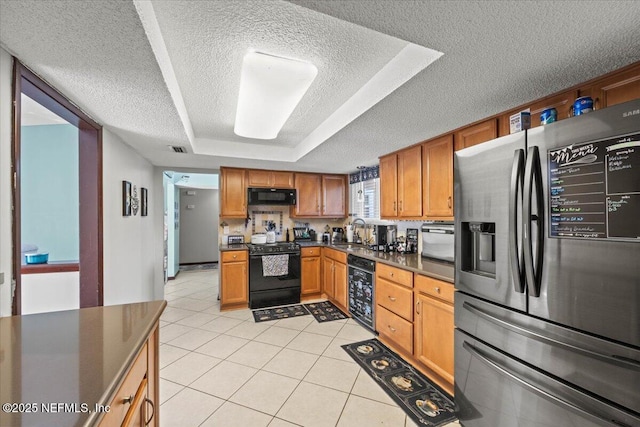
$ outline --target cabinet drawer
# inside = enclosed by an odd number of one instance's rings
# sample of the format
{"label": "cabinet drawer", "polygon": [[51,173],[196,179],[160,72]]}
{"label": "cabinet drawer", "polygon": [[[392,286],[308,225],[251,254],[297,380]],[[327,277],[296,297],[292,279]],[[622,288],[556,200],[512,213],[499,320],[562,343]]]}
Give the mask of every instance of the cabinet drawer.
{"label": "cabinet drawer", "polygon": [[226,262],[241,261],[247,260],[247,251],[222,251],[221,254],[222,262]]}
{"label": "cabinet drawer", "polygon": [[324,254],[325,256],[334,260],[342,263],[345,264],[347,263],[347,253],[343,252],[333,249],[328,248],[324,248]]}
{"label": "cabinet drawer", "polygon": [[413,292],[405,287],[399,286],[384,279],[379,279],[376,283],[376,303],[386,308],[396,314],[411,322],[413,319]]}
{"label": "cabinet drawer", "polygon": [[146,342],[126,376],[122,384],[116,393],[114,398],[110,405],[110,411],[106,413],[100,425],[102,427],[121,426],[125,418],[130,410],[135,411],[135,409],[132,405],[139,389],[147,373],[147,345]]}
{"label": "cabinet drawer", "polygon": [[321,252],[321,248],[319,247],[305,247],[301,248],[301,257],[308,257],[319,256]]}
{"label": "cabinet drawer", "polygon": [[445,282],[422,275],[416,274],[415,279],[415,286],[417,290],[424,293],[448,302],[453,303],[454,301],[454,287],[451,283]]}
{"label": "cabinet drawer", "polygon": [[379,334],[384,336],[390,339],[409,354],[413,354],[413,325],[409,322],[378,304],[377,303],[376,322],[376,328]]}
{"label": "cabinet drawer", "polygon": [[413,274],[411,271],[405,270],[381,263],[376,263],[376,277],[388,280],[401,285],[408,287],[413,287]]}

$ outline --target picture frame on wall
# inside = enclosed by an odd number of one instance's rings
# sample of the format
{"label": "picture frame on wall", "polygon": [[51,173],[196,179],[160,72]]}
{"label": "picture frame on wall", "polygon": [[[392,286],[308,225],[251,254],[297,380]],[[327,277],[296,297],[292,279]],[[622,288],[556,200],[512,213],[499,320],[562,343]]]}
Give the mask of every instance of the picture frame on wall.
{"label": "picture frame on wall", "polygon": [[148,214],[148,192],[147,188],[141,187],[141,216],[147,216]]}
{"label": "picture frame on wall", "polygon": [[129,181],[123,180],[122,183],[122,208],[123,206],[122,215],[125,216],[131,216],[132,210],[132,186]]}

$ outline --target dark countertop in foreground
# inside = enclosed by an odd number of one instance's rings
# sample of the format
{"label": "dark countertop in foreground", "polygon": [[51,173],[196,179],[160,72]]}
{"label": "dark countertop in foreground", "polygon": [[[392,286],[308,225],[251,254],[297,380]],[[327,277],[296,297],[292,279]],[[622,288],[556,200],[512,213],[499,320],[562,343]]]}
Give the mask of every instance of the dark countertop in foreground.
{"label": "dark countertop in foreground", "polygon": [[[94,426],[103,414],[84,410],[93,410],[95,404],[107,405],[111,402],[124,375],[158,320],[166,304],[165,300],[148,302],[0,318],[0,403],[23,403],[37,409],[37,413],[8,413],[0,410],[0,426]],[[58,413],[41,413],[47,406],[57,409]],[[66,409],[53,403],[70,404]]]}
{"label": "dark countertop in foreground", "polygon": [[[371,250],[362,245],[345,243],[336,245],[318,242],[304,241],[298,241],[301,247],[327,247],[365,258],[402,268],[448,282],[454,283],[454,265],[449,263],[437,261],[422,257],[419,253],[413,254],[387,253],[379,252]],[[237,250],[247,250],[246,244],[237,244],[235,245],[220,245],[220,251]]]}

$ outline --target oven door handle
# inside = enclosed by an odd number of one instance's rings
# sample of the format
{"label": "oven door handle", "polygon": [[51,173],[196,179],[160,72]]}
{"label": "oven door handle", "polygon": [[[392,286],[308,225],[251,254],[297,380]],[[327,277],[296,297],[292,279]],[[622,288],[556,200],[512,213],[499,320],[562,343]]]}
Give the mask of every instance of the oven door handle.
{"label": "oven door handle", "polygon": [[292,255],[293,257],[300,256],[300,253],[290,252],[277,252],[279,253],[262,254],[250,255],[250,258],[253,259],[258,259],[264,257],[262,256],[282,255]]}

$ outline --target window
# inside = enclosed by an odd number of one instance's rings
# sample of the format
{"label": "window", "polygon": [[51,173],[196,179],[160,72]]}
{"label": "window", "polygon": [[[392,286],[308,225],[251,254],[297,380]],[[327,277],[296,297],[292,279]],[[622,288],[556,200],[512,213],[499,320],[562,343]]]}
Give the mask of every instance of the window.
{"label": "window", "polygon": [[376,178],[365,181],[357,182],[350,185],[350,206],[351,216],[358,217],[365,219],[380,219],[380,178]]}

